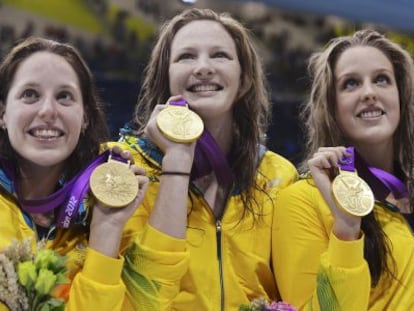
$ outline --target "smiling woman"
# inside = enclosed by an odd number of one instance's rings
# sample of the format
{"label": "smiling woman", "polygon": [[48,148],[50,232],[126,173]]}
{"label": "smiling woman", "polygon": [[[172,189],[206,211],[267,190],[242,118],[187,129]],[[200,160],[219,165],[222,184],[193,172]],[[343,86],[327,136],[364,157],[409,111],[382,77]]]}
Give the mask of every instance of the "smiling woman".
{"label": "smiling woman", "polygon": [[303,179],[281,191],[276,201],[275,231],[273,237],[278,249],[275,255],[275,273],[282,297],[303,310],[410,310],[414,304],[414,268],[412,264],[414,237],[413,189],[414,181],[414,69],[411,55],[401,47],[375,31],[361,30],[348,37],[333,38],[324,51],[313,54],[309,64],[312,86],[310,97],[303,115],[308,129],[308,143],[307,158],[303,165],[307,173]]}
{"label": "smiling woman", "polygon": [[[103,203],[96,203],[92,195],[87,195],[91,171],[108,157],[106,153],[99,157],[100,144],[108,139],[105,117],[95,91],[93,80],[88,68],[76,50],[68,45],[40,38],[30,38],[18,44],[7,54],[0,65],[0,276],[0,310],[4,310],[6,304],[11,310],[25,310],[27,304],[36,310],[58,305],[67,310],[121,310],[126,299],[125,287],[121,279],[123,261],[121,250],[127,248],[128,238],[121,240],[125,224],[141,201],[145,191],[147,180],[142,169],[132,166],[125,170],[138,180],[138,194],[132,203],[113,210]],[[122,161],[130,161],[130,154],[114,147],[111,153]],[[101,268],[111,272],[102,276]],[[47,249],[36,253],[37,246]]]}
{"label": "smiling woman", "polygon": [[[9,90],[3,115],[2,120],[9,133],[9,138],[12,148],[21,156],[21,165],[28,161],[40,166],[56,166],[49,171],[49,176],[60,175],[64,161],[72,152],[75,148],[82,130],[85,130],[88,124],[84,111],[81,91],[76,73],[68,62],[60,56],[49,52],[39,52],[21,62],[14,75],[14,81]],[[44,189],[45,194],[52,189]],[[59,75],[53,73],[57,71]]]}
{"label": "smiling woman", "polygon": [[[157,310],[238,310],[241,305],[248,305],[251,300],[261,297],[265,300],[278,300],[278,294],[272,266],[274,247],[271,238],[273,215],[273,202],[278,191],[294,181],[298,177],[292,163],[263,147],[270,107],[260,61],[246,29],[236,20],[226,14],[219,14],[207,9],[190,9],[174,17],[162,27],[148,65],[133,119],[127,128],[122,129],[123,136],[120,145],[131,150],[136,163],[145,167],[151,181],[149,193],[135,215],[134,228],[140,233],[128,253],[126,280],[128,291],[134,299],[136,309]],[[204,131],[199,139],[183,142],[163,133],[157,122],[172,106],[183,115],[188,116],[188,109],[199,115],[204,124]],[[192,127],[179,121],[189,122],[190,118],[176,117],[176,131]]]}

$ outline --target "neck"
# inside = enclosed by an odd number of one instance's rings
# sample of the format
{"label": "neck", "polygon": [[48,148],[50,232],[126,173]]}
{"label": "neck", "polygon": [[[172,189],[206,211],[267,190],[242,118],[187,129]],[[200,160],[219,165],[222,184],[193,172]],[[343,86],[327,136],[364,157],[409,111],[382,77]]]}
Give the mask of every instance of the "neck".
{"label": "neck", "polygon": [[220,147],[224,154],[228,154],[230,152],[232,144],[233,137],[232,130],[232,121],[227,121],[229,122],[214,122],[206,123],[206,126]]}
{"label": "neck", "polygon": [[364,146],[356,146],[356,148],[360,154],[368,164],[379,169],[381,169],[390,173],[393,173],[394,167],[394,163],[393,165],[394,159],[392,142],[391,145],[378,145],[374,146],[370,145]]}
{"label": "neck", "polygon": [[61,165],[58,165],[50,167],[41,167],[33,164],[23,163],[19,163],[20,173],[18,177],[17,183],[19,187],[19,196],[26,200],[32,199],[36,199],[44,197],[49,195],[55,191],[57,183],[62,173]]}

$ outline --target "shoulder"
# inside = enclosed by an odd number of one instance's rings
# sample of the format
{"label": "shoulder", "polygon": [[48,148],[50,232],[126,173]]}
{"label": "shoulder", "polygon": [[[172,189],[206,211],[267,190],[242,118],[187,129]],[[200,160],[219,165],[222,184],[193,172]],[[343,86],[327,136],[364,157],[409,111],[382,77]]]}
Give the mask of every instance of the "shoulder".
{"label": "shoulder", "polygon": [[271,180],[277,179],[284,187],[294,182],[298,179],[298,173],[295,167],[289,160],[278,154],[271,151],[267,150],[262,156],[259,163],[259,174],[266,177]]}
{"label": "shoulder", "polygon": [[136,145],[137,140],[131,141],[133,140],[122,140],[118,141],[110,141],[106,142],[101,145],[101,151],[104,151],[114,147],[114,146],[118,146],[124,150],[127,150],[133,152],[131,153],[136,153],[137,151],[137,143]]}
{"label": "shoulder", "polygon": [[310,223],[311,223],[317,219],[330,219],[332,216],[329,208],[315,184],[312,178],[308,177],[309,178],[302,178],[278,192],[276,199],[276,212],[280,218],[283,215],[295,215],[299,218],[304,219]]}

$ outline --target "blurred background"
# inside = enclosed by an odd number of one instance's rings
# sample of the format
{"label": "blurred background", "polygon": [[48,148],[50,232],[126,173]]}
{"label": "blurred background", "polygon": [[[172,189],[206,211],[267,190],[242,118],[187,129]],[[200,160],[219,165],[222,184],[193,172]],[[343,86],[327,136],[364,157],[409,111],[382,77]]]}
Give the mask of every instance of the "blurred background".
{"label": "blurred background", "polygon": [[306,64],[311,53],[322,48],[329,39],[338,35],[348,34],[358,29],[369,27],[380,31],[414,53],[414,1],[410,0],[329,0],[264,0],[258,1],[232,0],[0,0],[0,59],[17,40],[33,35],[38,35],[70,43],[76,46],[92,69],[101,97],[107,106],[108,122],[113,138],[117,140],[119,128],[129,120],[139,92],[142,72],[146,64],[159,27],[165,20],[189,7],[210,8],[220,12],[229,12],[252,31],[255,43],[264,62],[273,104],[273,117],[268,133],[268,148],[286,157],[296,164],[300,161],[304,135],[298,116],[301,106],[307,99],[309,84],[306,73]]}

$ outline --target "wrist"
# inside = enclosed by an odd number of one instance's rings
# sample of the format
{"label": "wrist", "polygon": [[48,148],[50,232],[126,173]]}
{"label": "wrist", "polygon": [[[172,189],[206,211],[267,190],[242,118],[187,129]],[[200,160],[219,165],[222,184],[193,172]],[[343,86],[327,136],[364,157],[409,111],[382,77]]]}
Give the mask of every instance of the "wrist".
{"label": "wrist", "polygon": [[104,223],[100,223],[95,225],[92,223],[91,225],[89,241],[89,247],[100,253],[113,258],[117,258],[119,254],[120,240],[121,240],[122,232],[118,227],[111,226]]}
{"label": "wrist", "polygon": [[350,241],[357,240],[361,238],[362,234],[360,226],[360,222],[351,225],[341,221],[335,221],[333,226],[332,231],[337,238],[344,241]]}
{"label": "wrist", "polygon": [[178,176],[189,177],[191,174],[191,172],[174,171],[162,171],[161,174],[163,176]]}
{"label": "wrist", "polygon": [[191,172],[191,170],[193,163],[193,155],[179,150],[175,150],[169,152],[165,154],[162,160],[162,171],[165,172]]}

